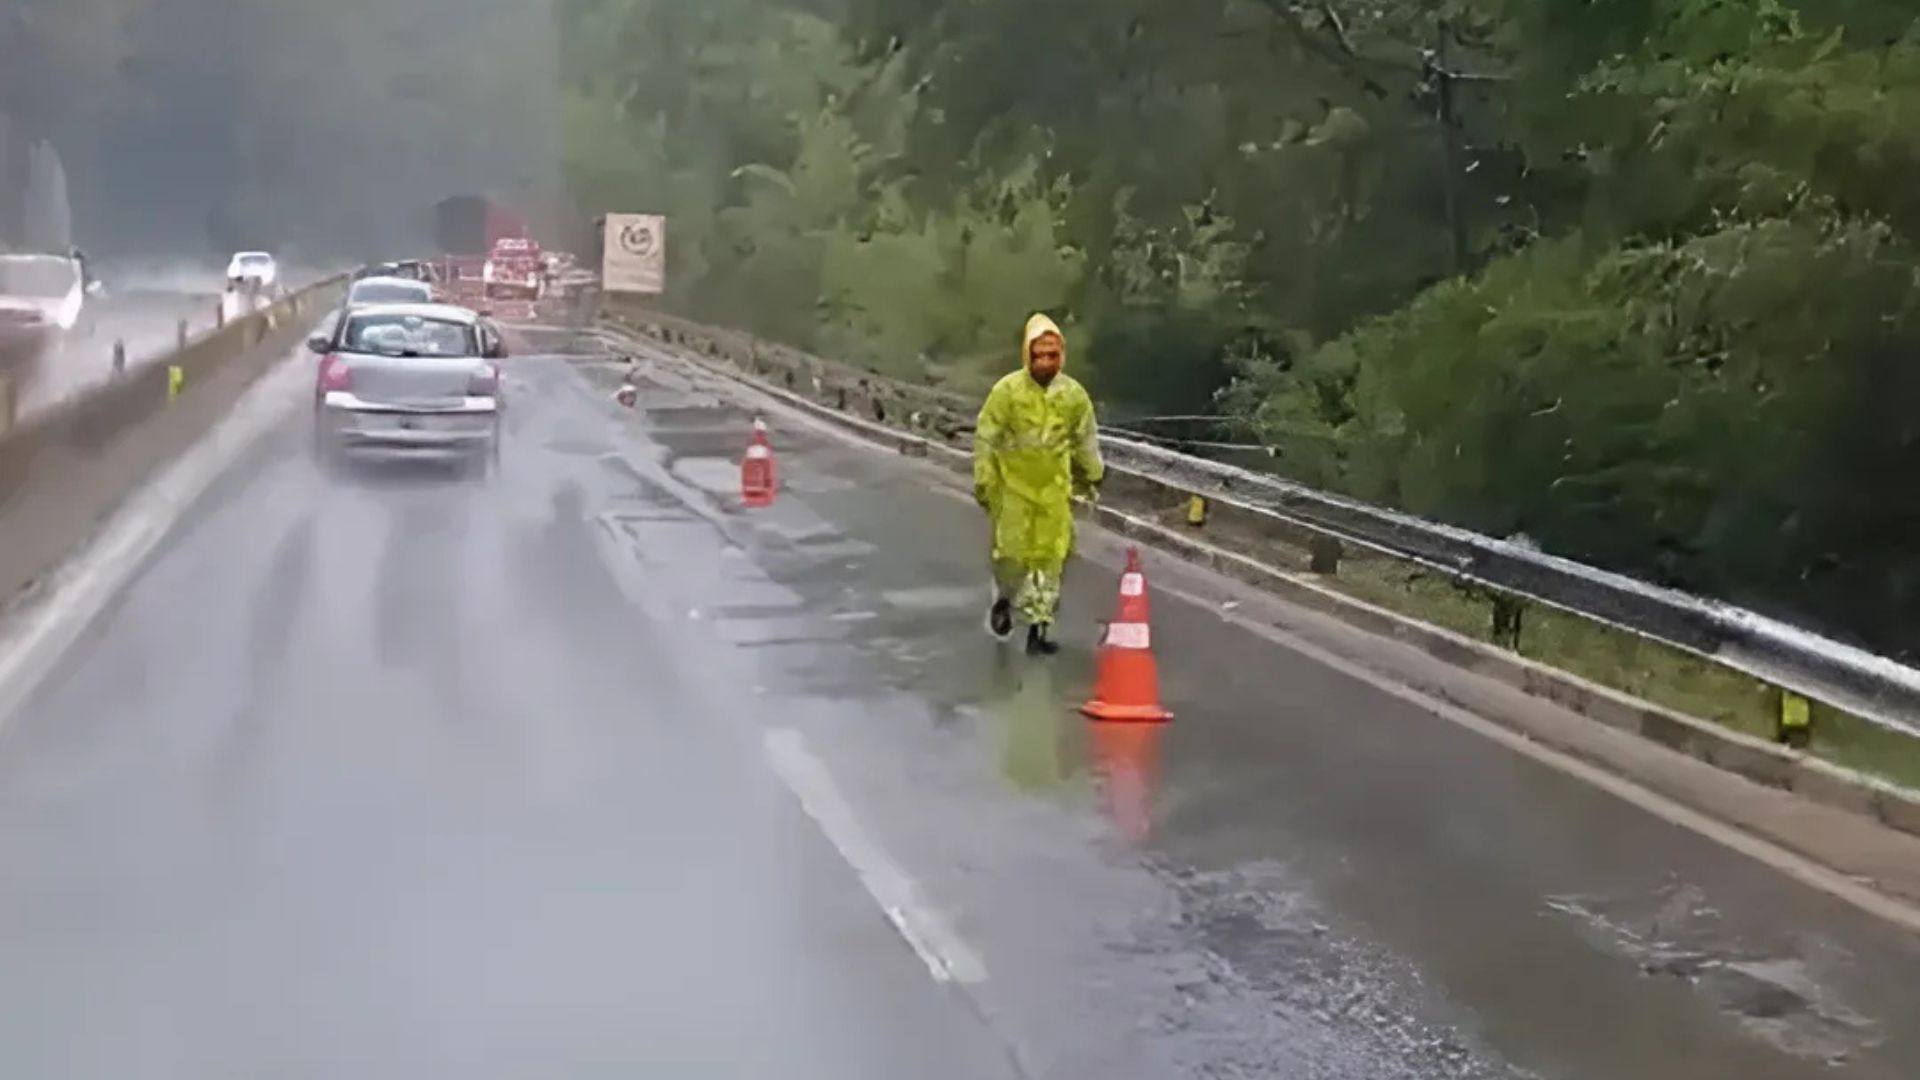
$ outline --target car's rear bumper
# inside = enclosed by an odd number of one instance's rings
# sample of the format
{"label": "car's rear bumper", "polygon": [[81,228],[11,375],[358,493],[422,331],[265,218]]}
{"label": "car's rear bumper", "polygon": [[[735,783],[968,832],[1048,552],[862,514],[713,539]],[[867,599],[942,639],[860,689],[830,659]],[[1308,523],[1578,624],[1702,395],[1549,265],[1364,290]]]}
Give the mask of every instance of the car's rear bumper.
{"label": "car's rear bumper", "polygon": [[490,398],[469,398],[462,406],[436,409],[410,408],[364,402],[347,392],[328,392],[321,404],[318,419],[333,444],[341,449],[423,453],[465,454],[489,449],[498,437],[499,417],[498,401]]}

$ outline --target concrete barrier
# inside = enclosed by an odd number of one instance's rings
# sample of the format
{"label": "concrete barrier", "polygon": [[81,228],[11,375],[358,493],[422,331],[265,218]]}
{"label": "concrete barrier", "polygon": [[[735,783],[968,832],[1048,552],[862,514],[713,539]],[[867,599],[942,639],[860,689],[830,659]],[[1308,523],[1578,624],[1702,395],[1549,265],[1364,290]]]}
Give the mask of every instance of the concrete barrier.
{"label": "concrete barrier", "polygon": [[256,378],[273,366],[297,343],[303,328],[336,301],[344,288],[343,279],[331,279],[189,341],[184,348],[29,419],[0,435],[0,604],[10,604],[27,595],[95,532],[104,519],[161,467],[191,446]]}

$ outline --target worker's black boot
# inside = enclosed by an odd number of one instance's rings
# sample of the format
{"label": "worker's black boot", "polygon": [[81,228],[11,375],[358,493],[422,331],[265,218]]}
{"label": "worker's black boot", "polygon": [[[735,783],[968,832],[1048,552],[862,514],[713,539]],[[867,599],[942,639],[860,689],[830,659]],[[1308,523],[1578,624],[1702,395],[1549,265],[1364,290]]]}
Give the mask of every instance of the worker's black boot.
{"label": "worker's black boot", "polygon": [[1001,641],[1005,641],[1011,637],[1014,629],[1014,619],[1011,600],[1004,598],[996,597],[988,613],[987,626],[992,636]]}
{"label": "worker's black boot", "polygon": [[1061,650],[1059,644],[1051,638],[1050,624],[1043,623],[1030,624],[1026,645],[1027,654],[1034,656],[1053,656]]}

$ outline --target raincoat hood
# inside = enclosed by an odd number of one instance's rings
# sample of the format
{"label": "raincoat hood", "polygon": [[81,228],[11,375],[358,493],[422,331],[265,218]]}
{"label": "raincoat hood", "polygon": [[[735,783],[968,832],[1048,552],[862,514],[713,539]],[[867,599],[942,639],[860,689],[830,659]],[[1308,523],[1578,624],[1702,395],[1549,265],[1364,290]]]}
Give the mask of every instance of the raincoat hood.
{"label": "raincoat hood", "polygon": [[1030,368],[1032,359],[1032,347],[1035,341],[1050,332],[1062,341],[1062,370],[1064,370],[1066,359],[1065,337],[1055,322],[1045,314],[1036,313],[1030,317],[1026,325],[1022,349],[1022,369]]}

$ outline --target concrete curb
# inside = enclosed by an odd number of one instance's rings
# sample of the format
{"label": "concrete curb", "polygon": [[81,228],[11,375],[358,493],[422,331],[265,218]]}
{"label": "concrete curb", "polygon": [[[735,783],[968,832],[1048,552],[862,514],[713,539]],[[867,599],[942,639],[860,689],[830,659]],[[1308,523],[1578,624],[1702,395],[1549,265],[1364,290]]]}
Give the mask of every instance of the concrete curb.
{"label": "concrete curb", "polygon": [[[1920,837],[1920,795],[1828,762],[1616,691],[1457,633],[1342,594],[1264,560],[1262,546],[1226,547],[1159,525],[1140,511],[1184,503],[1189,493],[1172,490],[1151,477],[1116,469],[1127,481],[1094,512],[1101,526],[1372,634],[1404,642],[1441,661],[1756,783]],[[621,332],[640,334],[687,363],[735,382],[859,438],[938,464],[962,485],[970,474],[970,452],[854,413],[855,407],[874,412],[869,402],[848,394],[846,384],[823,377],[824,362],[793,354],[787,388],[743,368],[718,334],[676,319],[677,335],[657,328],[658,316],[647,316],[653,327],[610,319]],[[1541,733],[1509,716],[1489,715],[1485,718],[1538,741]],[[756,369],[788,360],[779,350],[754,350]],[[1593,763],[1594,759],[1569,742],[1555,740],[1549,745]],[[801,386],[833,401],[830,405],[801,393]]]}

